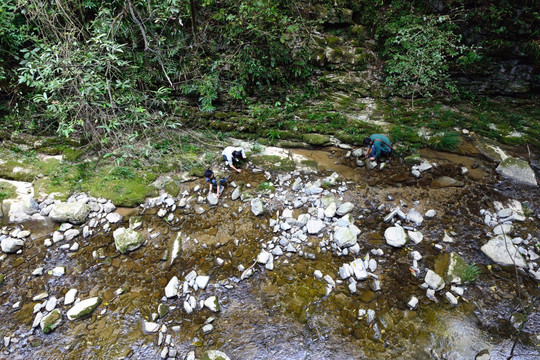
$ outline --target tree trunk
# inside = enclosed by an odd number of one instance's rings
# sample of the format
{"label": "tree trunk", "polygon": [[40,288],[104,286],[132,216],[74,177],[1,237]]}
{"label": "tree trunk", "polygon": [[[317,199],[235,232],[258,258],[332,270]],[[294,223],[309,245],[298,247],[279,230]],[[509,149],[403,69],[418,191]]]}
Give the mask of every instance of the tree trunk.
{"label": "tree trunk", "polygon": [[197,34],[196,15],[196,9],[195,0],[190,0],[190,9],[192,25],[192,33],[193,31],[194,40],[196,40]]}

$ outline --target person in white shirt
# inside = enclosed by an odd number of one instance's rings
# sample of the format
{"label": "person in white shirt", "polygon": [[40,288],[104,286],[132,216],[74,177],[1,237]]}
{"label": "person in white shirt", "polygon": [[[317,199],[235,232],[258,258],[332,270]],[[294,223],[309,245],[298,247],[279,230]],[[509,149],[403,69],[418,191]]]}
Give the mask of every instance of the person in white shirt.
{"label": "person in white shirt", "polygon": [[234,163],[246,158],[246,155],[244,150],[242,147],[238,147],[228,146],[222,152],[223,157],[225,161],[229,166],[232,170],[233,169],[239,173],[242,171],[236,167],[235,168]]}

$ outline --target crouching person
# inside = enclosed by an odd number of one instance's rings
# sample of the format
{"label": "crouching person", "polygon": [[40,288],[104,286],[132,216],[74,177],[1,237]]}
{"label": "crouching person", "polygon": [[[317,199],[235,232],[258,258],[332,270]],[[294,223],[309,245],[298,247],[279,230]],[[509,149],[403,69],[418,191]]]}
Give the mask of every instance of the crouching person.
{"label": "crouching person", "polygon": [[204,175],[206,179],[206,182],[210,183],[209,184],[209,193],[215,190],[216,192],[217,197],[219,198],[223,191],[225,186],[226,181],[226,177],[218,181],[216,179],[214,173],[211,169],[207,169]]}

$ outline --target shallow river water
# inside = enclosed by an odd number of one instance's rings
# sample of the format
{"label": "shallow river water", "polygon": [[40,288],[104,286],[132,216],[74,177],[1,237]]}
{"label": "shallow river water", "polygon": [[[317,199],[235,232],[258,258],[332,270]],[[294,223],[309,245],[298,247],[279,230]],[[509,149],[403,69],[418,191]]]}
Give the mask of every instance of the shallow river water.
{"label": "shallow river water", "polygon": [[[423,150],[421,156],[438,166],[418,179],[411,175],[410,168],[395,157],[382,171],[357,168],[344,150],[333,148],[320,151],[294,150],[296,154],[317,162],[319,172],[304,176],[313,180],[337,172],[348,188],[341,197],[355,205],[353,215],[360,230],[360,255],[338,255],[320,248],[321,238],[314,237],[304,248],[304,256],[294,253],[276,258],[273,271],[255,263],[258,252],[276,236],[268,222],[277,216],[276,209],[288,207],[267,196],[268,212],[258,218],[251,213],[249,202],[231,201],[232,187],[228,187],[216,208],[203,205],[206,211],[200,215],[189,209],[175,209],[173,222],[156,215],[160,207],[116,210],[125,216],[123,222],[88,238],[77,238],[81,248],[75,252],[59,249],[60,243],[47,248],[43,243],[59,225],[48,221],[4,225],[29,229],[32,233],[21,255],[7,255],[0,265],[5,281],[0,287],[0,335],[10,338],[10,344],[2,348],[0,359],[159,359],[164,346],[158,334],[144,334],[143,319],[150,320],[161,302],[169,307],[171,312],[156,322],[167,327],[165,334],[181,360],[192,350],[198,358],[208,349],[219,349],[235,359],[472,359],[485,348],[493,359],[506,359],[512,351],[517,332],[509,324],[509,315],[523,306],[529,310],[528,334],[540,334],[538,285],[530,276],[519,272],[519,286],[514,271],[495,267],[479,250],[490,230],[483,222],[480,209],[493,210],[493,202],[514,199],[527,204],[531,212],[538,211],[540,190],[499,181],[494,172],[495,165],[477,154],[459,155]],[[451,306],[441,294],[434,303],[420,287],[426,269],[434,269],[439,258],[449,251],[457,252],[470,263],[476,263],[482,272],[477,281],[464,285],[465,291],[457,306]],[[89,317],[71,322],[64,316],[61,325],[50,334],[43,334],[39,328],[31,329],[35,303],[32,298],[43,291],[61,300],[70,288],[77,288],[80,300],[99,295],[104,301]],[[383,234],[389,224],[383,222],[384,216],[402,200],[403,209],[415,208],[422,213],[436,208],[438,216],[420,226],[425,241],[398,249],[387,246]],[[369,253],[373,249],[382,249],[385,254],[377,258],[381,291],[373,291],[369,283],[358,283],[358,292],[352,295],[345,284],[338,284],[330,294],[326,294],[326,283],[313,275],[317,269],[337,280],[339,266]],[[192,292],[198,300],[217,295],[221,311],[215,313],[205,308],[188,315],[183,308],[183,298],[164,299],[164,288],[174,275],[183,281],[191,270],[211,277],[208,288]],[[124,256],[115,249],[112,231],[119,226],[126,226],[130,216],[141,216],[143,223],[141,231],[148,239],[144,246]],[[538,359],[538,348],[528,336],[520,336],[513,352],[515,359]],[[247,184],[254,188],[266,180],[263,173],[253,173],[248,162],[243,173],[231,175],[230,181]],[[431,180],[444,174],[465,182],[463,187],[432,188]],[[518,236],[540,236],[538,218],[531,217],[519,226]],[[184,242],[182,254],[171,263],[167,250],[179,232]],[[457,241],[442,251],[436,247],[445,232],[451,232]],[[410,254],[414,249],[421,253],[420,275],[411,270]],[[358,317],[358,309],[375,310],[376,320],[369,325],[365,317]],[[67,273],[59,278],[46,272],[57,266],[65,266]],[[183,184],[182,190],[192,191],[196,185],[207,188],[203,180]],[[255,274],[242,281],[239,267],[253,268]],[[406,304],[414,294],[421,302],[413,311]],[[215,328],[205,335],[201,328],[210,321]],[[32,276],[37,267],[45,268],[43,276]],[[57,307],[64,313],[70,308],[61,301]],[[294,209],[295,216],[307,212],[307,208]],[[460,173],[462,165],[471,170],[466,176]],[[288,187],[275,185],[278,192]],[[12,308],[19,301],[21,308]]]}

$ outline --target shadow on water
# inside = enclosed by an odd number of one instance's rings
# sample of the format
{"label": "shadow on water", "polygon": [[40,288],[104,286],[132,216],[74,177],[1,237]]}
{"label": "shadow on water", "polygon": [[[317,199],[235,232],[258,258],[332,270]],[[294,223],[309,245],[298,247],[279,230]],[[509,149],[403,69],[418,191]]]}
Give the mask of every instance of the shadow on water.
{"label": "shadow on water", "polygon": [[[156,322],[164,325],[181,358],[193,349],[199,357],[206,349],[222,349],[233,359],[473,359],[482,349],[490,349],[491,359],[504,359],[510,352],[513,332],[501,333],[488,308],[483,319],[477,312],[488,307],[506,313],[518,306],[511,272],[490,272],[486,266],[491,262],[478,251],[486,236],[486,229],[479,214],[480,208],[491,208],[493,200],[502,201],[509,197],[532,202],[537,209],[537,189],[521,189],[498,183],[490,165],[482,159],[424,151],[423,156],[439,164],[420,178],[411,176],[410,167],[393,158],[383,171],[352,167],[343,150],[321,151],[293,150],[319,163],[319,170],[327,174],[336,171],[349,185],[343,200],[355,203],[354,215],[361,230],[359,257],[363,257],[373,249],[383,248],[385,254],[376,258],[382,290],[373,292],[370,281],[358,283],[358,292],[352,295],[342,282],[327,296],[324,282],[313,275],[315,269],[338,280],[338,269],[344,263],[354,260],[355,255],[337,256],[320,248],[318,237],[311,237],[302,249],[304,253],[316,254],[313,260],[297,253],[279,257],[272,272],[253,262],[265,243],[270,244],[275,235],[267,223],[274,213],[256,218],[249,210],[249,203],[231,202],[229,187],[220,201],[228,205],[209,208],[200,216],[184,209],[174,211],[179,223],[170,223],[156,215],[157,208],[144,212],[142,232],[148,241],[143,247],[126,255],[117,253],[111,232],[102,231],[87,239],[77,238],[81,246],[77,253],[59,249],[60,243],[48,248],[42,242],[54,229],[52,224],[24,224],[33,234],[21,257],[10,255],[1,263],[6,282],[0,287],[2,301],[0,334],[18,340],[10,348],[9,358],[78,359],[112,359],[124,357],[134,359],[158,359],[163,345],[158,345],[159,335],[142,333],[142,319],[151,319],[160,303],[169,305],[170,313]],[[457,242],[442,251],[454,251],[485,269],[478,281],[468,285],[458,307],[451,307],[441,295],[438,304],[428,300],[420,286],[423,281],[410,272],[410,252],[417,249],[423,257],[419,265],[421,274],[432,268],[441,254],[433,245],[440,242],[445,231],[452,231]],[[77,321],[64,320],[59,328],[47,335],[32,329],[34,296],[44,291],[61,299],[70,288],[76,288],[80,299],[101,295],[103,303],[91,316]],[[383,234],[387,226],[382,220],[392,207],[400,205],[405,209],[416,208],[422,213],[434,207],[439,214],[435,220],[426,220],[421,229],[426,239],[421,243],[396,250],[386,245]],[[164,299],[164,288],[174,275],[183,281],[191,269],[211,277],[207,289],[191,292],[199,301],[216,294],[222,310],[216,314],[204,308],[189,315],[183,310],[183,299]],[[538,287],[528,278],[523,282],[522,297],[537,312]],[[180,231],[184,243],[183,254],[171,264],[166,251],[170,242]],[[464,183],[463,187],[431,188],[432,180],[442,175],[455,177]],[[265,179],[262,175],[245,171],[234,179],[256,186]],[[530,359],[537,354],[532,347],[519,344],[516,359]],[[365,317],[358,318],[358,309],[375,310],[377,320],[370,325]],[[254,275],[240,282],[240,265],[247,268],[253,265]],[[56,266],[66,266],[66,275],[55,278],[47,272]],[[421,301],[417,311],[409,310],[406,304],[413,294]],[[205,335],[201,329],[212,316],[214,331]],[[538,236],[538,224],[530,221],[524,228]],[[461,175],[461,166],[480,169],[470,175]],[[141,209],[121,209],[122,215],[137,215]],[[32,270],[44,267],[44,276],[32,276]],[[23,307],[16,311],[11,307],[19,300]],[[183,185],[189,190],[203,181]],[[224,265],[216,266],[219,257]],[[62,311],[70,308],[61,304]]]}

